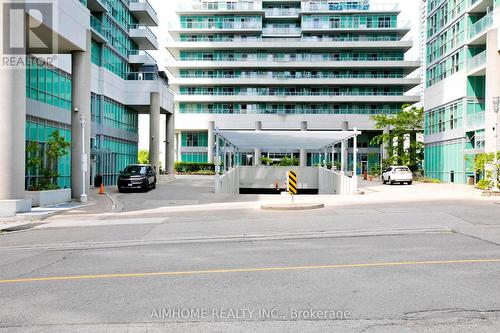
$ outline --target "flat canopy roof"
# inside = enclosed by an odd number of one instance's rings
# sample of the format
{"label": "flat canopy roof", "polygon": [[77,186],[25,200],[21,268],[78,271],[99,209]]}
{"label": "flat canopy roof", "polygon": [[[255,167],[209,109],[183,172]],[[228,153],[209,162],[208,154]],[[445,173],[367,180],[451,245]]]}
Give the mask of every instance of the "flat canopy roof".
{"label": "flat canopy roof", "polygon": [[252,149],[273,150],[271,149],[292,150],[302,149],[311,150],[319,150],[337,144],[362,133],[356,130],[352,131],[273,131],[269,130],[255,131],[240,131],[220,130],[216,132],[237,148],[243,150]]}

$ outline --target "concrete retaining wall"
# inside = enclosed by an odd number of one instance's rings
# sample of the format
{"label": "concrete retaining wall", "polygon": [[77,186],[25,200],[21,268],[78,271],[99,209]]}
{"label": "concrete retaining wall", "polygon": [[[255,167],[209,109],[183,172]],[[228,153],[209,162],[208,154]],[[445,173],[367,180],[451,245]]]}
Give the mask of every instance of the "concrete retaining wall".
{"label": "concrete retaining wall", "polygon": [[329,170],[322,167],[318,170],[319,174],[319,194],[351,195],[355,191],[354,188],[353,179],[347,176],[340,173]]}
{"label": "concrete retaining wall", "polygon": [[284,188],[287,178],[287,174],[289,170],[297,171],[298,179],[298,189],[318,189],[319,185],[318,180],[318,168],[314,167],[287,167],[265,166],[245,166],[239,167],[240,171],[240,188],[274,188],[277,181],[280,188]]}

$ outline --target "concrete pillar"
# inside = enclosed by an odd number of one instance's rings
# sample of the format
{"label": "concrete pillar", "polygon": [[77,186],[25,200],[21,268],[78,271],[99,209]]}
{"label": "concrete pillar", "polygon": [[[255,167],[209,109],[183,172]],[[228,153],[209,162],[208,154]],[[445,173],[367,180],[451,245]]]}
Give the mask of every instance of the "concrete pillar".
{"label": "concrete pillar", "polygon": [[341,127],[342,131],[348,131],[349,129],[349,125],[348,121],[343,121]]}
{"label": "concrete pillar", "polygon": [[[90,163],[90,147],[91,125],[91,32],[87,31],[87,40],[86,51],[74,51],[72,54],[72,101],[71,124],[71,177],[72,197],[85,203],[86,199],[83,193],[87,194],[90,186],[90,177],[88,172]],[[82,128],[82,120],[84,120],[85,124]]]}
{"label": "concrete pillar", "polygon": [[175,118],[174,113],[168,113],[166,116],[166,140],[165,163],[165,171],[169,174],[175,174],[174,168],[175,164]]}
{"label": "concrete pillar", "polygon": [[335,147],[336,146],[332,145],[331,156],[332,163],[331,166],[331,170],[334,171],[335,169]]}
{"label": "concrete pillar", "polygon": [[152,92],[150,99],[150,143],[149,147],[150,163],[155,170],[159,173],[159,164],[160,158],[159,154],[160,148],[160,93],[156,92]]}
{"label": "concrete pillar", "polygon": [[209,122],[208,131],[208,162],[213,164],[214,160],[214,155],[215,135],[215,124],[214,120]]}
{"label": "concrete pillar", "polygon": [[[383,160],[389,158],[389,143],[383,143],[382,152],[382,156]],[[390,130],[389,127],[388,127],[383,130],[383,134],[389,134]]]}
{"label": "concrete pillar", "polygon": [[[31,210],[31,201],[24,198],[25,171],[25,143],[26,139],[25,135],[26,113],[26,69],[21,66],[5,66],[0,63],[0,133],[1,137],[0,144],[0,170],[2,170],[2,180],[0,186],[0,216],[9,216],[18,213],[26,212]],[[19,59],[25,63],[25,55],[16,55],[14,59]],[[0,12],[0,26],[3,26],[3,13]],[[0,47],[0,53],[3,57],[3,52]]]}
{"label": "concrete pillar", "polygon": [[176,134],[175,132],[176,144],[176,160],[180,162],[182,159],[181,150],[182,146],[182,142],[181,138],[182,132],[177,132]]}
{"label": "concrete pillar", "polygon": [[[300,162],[300,166],[303,167],[307,166],[307,153],[305,149],[300,149],[300,158],[299,156]],[[301,124],[301,131],[307,131],[308,129],[308,125],[307,121],[302,121]]]}
{"label": "concrete pillar", "polygon": [[[356,192],[357,192],[358,186],[357,167],[357,150],[358,152],[357,145],[357,136],[356,134],[353,138],[353,178],[352,176],[353,184],[353,191]],[[353,130],[356,131],[356,129]]]}
{"label": "concrete pillar", "polygon": [[[260,149],[255,149],[254,152],[254,165],[261,165],[261,155],[262,153]],[[255,127],[255,131],[261,131],[262,129],[262,122],[260,121],[256,121]]]}
{"label": "concrete pillar", "polygon": [[220,139],[219,135],[216,135],[215,138],[215,147],[216,155],[218,162],[215,167],[216,175],[218,176],[221,170],[220,169]]}
{"label": "concrete pillar", "polygon": [[495,140],[495,134],[494,127],[499,115],[494,112],[493,102],[493,98],[500,96],[500,56],[498,52],[500,52],[500,23],[498,22],[500,17],[500,9],[496,9],[494,15],[494,24],[498,29],[492,29],[487,32],[487,44],[486,83],[486,94],[485,133],[486,137],[485,144],[485,152],[492,153],[497,146],[497,151],[500,151],[500,135]]}
{"label": "concrete pillar", "polygon": [[342,140],[341,143],[341,158],[340,171],[343,172],[344,172],[345,168],[346,158],[345,159],[346,151],[346,147],[345,140]]}

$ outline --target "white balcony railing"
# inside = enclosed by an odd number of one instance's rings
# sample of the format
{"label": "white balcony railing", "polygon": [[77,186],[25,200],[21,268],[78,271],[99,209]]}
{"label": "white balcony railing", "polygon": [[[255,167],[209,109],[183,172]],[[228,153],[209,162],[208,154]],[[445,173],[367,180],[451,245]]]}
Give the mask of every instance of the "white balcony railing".
{"label": "white balcony railing", "polygon": [[298,16],[300,12],[300,8],[269,8],[265,10],[265,12],[266,16],[270,17],[289,16]]}
{"label": "white balcony railing", "polygon": [[205,2],[189,3],[189,1],[182,3],[178,3],[178,11],[208,11],[225,10],[232,11],[230,10],[239,11],[258,11],[262,10],[262,0],[256,0],[250,1],[245,1],[231,2],[225,1],[209,2]]}
{"label": "white balcony railing", "polygon": [[181,25],[174,23],[169,24],[169,30],[177,30],[186,29],[186,30],[193,29],[211,29],[215,30],[220,29],[230,30],[235,29],[235,30],[248,29],[262,29],[262,22],[227,22],[188,22]]}
{"label": "white balcony railing", "polygon": [[301,28],[297,27],[265,27],[263,30],[263,34],[266,35],[300,35],[301,33]]}
{"label": "white balcony railing", "polygon": [[375,11],[388,11],[395,12],[399,10],[398,4],[393,3],[375,4],[367,5],[369,4],[343,3],[330,4],[328,3],[314,3],[306,2],[302,4],[302,12],[335,11],[356,10],[363,11],[368,11],[366,10]]}

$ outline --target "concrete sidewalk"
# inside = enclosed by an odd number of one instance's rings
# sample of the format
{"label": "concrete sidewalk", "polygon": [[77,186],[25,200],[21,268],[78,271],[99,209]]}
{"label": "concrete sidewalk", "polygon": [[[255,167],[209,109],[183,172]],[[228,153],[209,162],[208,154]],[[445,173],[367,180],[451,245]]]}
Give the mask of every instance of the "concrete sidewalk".
{"label": "concrete sidewalk", "polygon": [[89,203],[83,204],[76,202],[71,202],[43,207],[34,207],[31,212],[27,213],[19,214],[13,217],[0,218],[0,232],[8,232],[25,230],[42,224],[49,223],[54,219],[60,217],[66,219],[89,214],[104,214],[113,212],[113,201],[106,195],[98,195],[98,189],[92,188],[88,195]]}

